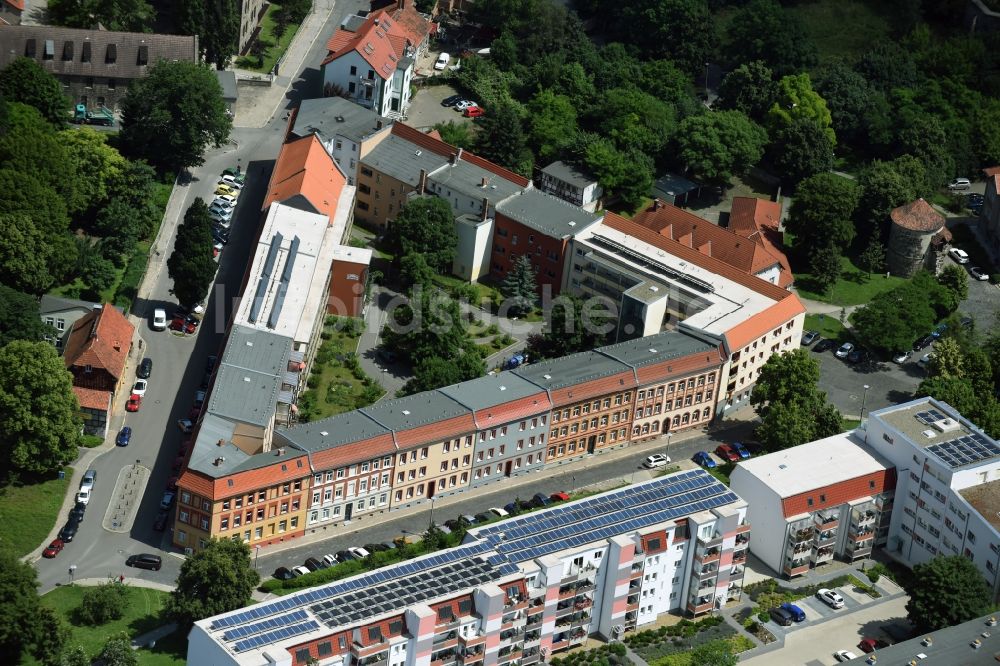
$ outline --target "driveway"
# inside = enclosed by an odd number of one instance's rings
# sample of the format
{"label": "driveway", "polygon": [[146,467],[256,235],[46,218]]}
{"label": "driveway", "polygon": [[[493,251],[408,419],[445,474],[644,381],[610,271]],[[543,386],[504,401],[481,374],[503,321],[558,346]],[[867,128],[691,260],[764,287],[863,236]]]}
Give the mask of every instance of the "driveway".
{"label": "driveway", "polygon": [[[864,405],[865,413],[910,399],[919,384],[928,374],[918,360],[927,350],[915,355],[901,366],[890,361],[855,364],[851,364],[836,357],[833,349],[818,353],[809,352],[820,364],[819,388],[827,393],[830,402],[838,408],[845,416],[858,418]],[[865,385],[869,386],[866,397]]]}
{"label": "driveway", "polygon": [[425,85],[419,88],[408,109],[406,123],[421,130],[427,130],[439,123],[445,123],[452,121],[459,123],[472,123],[472,118],[466,118],[452,107],[441,106],[441,101],[448,97],[460,93],[450,85],[444,84],[442,85]]}

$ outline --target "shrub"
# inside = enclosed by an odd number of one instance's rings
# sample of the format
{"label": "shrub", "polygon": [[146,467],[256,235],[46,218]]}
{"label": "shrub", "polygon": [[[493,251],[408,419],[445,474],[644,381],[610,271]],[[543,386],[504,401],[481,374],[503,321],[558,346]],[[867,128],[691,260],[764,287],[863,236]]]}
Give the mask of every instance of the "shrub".
{"label": "shrub", "polygon": [[880,572],[873,568],[866,571],[866,575],[870,582],[873,584],[877,583],[881,576]]}
{"label": "shrub", "polygon": [[95,626],[104,624],[112,620],[117,620],[122,618],[128,605],[128,594],[125,585],[116,581],[111,581],[89,588],[84,591],[81,605],[77,608],[76,615],[80,622]]}
{"label": "shrub", "polygon": [[319,384],[319,377],[316,375],[310,375],[307,381],[307,387],[311,389],[316,389]]}
{"label": "shrub", "polygon": [[95,435],[83,434],[80,439],[80,445],[89,448],[94,448],[99,446],[103,444],[104,440],[103,438]]}

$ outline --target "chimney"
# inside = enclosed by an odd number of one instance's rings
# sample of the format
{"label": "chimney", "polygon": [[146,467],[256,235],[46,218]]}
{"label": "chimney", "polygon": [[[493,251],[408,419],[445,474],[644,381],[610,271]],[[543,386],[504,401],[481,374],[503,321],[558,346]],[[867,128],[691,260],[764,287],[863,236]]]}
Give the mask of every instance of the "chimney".
{"label": "chimney", "polygon": [[426,187],[427,176],[427,172],[425,169],[421,169],[420,172],[418,184],[417,193],[421,195],[425,193]]}
{"label": "chimney", "polygon": [[463,153],[463,148],[459,147],[458,152],[456,157],[456,161],[460,161],[462,157]]}
{"label": "chimney", "polygon": [[116,352],[117,351],[121,351],[121,345],[120,341],[116,340],[113,345]]}
{"label": "chimney", "polygon": [[380,117],[376,122],[376,130],[381,130],[383,127],[383,121]]}
{"label": "chimney", "polygon": [[451,165],[455,165],[457,161],[457,154],[453,154],[455,153],[449,155],[449,164]]}
{"label": "chimney", "polygon": [[284,447],[280,447],[276,449],[276,455],[280,456],[284,455],[285,451]]}
{"label": "chimney", "polygon": [[219,438],[221,439],[217,440],[217,446],[221,447],[224,445],[225,441],[226,440]]}
{"label": "chimney", "polygon": [[663,205],[663,203],[660,199],[656,198],[654,201],[653,205],[654,211],[656,211],[660,210]]}
{"label": "chimney", "polygon": [[488,181],[487,176],[486,178],[485,176],[481,178],[481,182],[480,186],[485,189],[487,187]]}
{"label": "chimney", "polygon": [[405,0],[397,0],[397,8],[402,11],[405,7]]}
{"label": "chimney", "polygon": [[489,199],[483,196],[481,205],[482,209],[481,221],[485,222],[488,218]]}

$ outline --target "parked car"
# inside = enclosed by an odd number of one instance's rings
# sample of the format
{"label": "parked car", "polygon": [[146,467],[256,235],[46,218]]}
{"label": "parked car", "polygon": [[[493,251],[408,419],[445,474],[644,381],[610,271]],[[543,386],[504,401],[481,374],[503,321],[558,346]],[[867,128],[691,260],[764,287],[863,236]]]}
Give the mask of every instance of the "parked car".
{"label": "parked car", "polygon": [[233,214],[233,206],[227,201],[219,199],[214,201],[210,206],[209,209],[210,214],[216,214],[225,219],[230,219]]}
{"label": "parked car", "polygon": [[835,341],[828,339],[823,338],[813,347],[813,351],[818,353],[827,351],[836,347]]}
{"label": "parked car", "polygon": [[487,523],[497,518],[495,515],[489,512],[482,512],[475,515],[478,523]]}
{"label": "parked car", "polygon": [[790,614],[795,622],[803,622],[806,618],[805,612],[798,606],[789,602],[785,602],[781,604],[780,608],[784,610]]}
{"label": "parked car", "polygon": [[223,175],[218,182],[219,185],[226,185],[236,190],[242,189],[243,184],[243,179],[238,179],[234,176],[230,175]]}
{"label": "parked car", "polygon": [[893,361],[898,364],[903,364],[912,357],[912,351],[907,350],[907,351],[895,353],[893,357]]}
{"label": "parked car", "polygon": [[951,248],[948,253],[951,258],[957,263],[961,264],[965,264],[969,262],[969,256],[964,250],[957,248]]}
{"label": "parked car", "polygon": [[295,567],[291,570],[293,577],[298,577],[310,573],[310,569],[305,566],[299,566]]}
{"label": "parked car", "polygon": [[560,491],[550,495],[550,501],[555,502],[570,501],[570,496],[566,492]]}
{"label": "parked car", "polygon": [[193,428],[193,423],[190,419],[186,419],[182,418],[177,421],[177,424],[179,428],[183,433],[187,434],[191,432]]}
{"label": "parked car", "polygon": [[131,412],[138,412],[141,406],[142,400],[142,396],[135,394],[131,394],[126,404],[126,411]]}
{"label": "parked car", "polygon": [[276,579],[284,581],[286,580],[290,580],[295,577],[291,570],[285,567],[279,567],[274,571],[273,576]]}
{"label": "parked car", "polygon": [[468,106],[463,111],[463,116],[472,118],[484,116],[485,112],[481,107],[477,106]]}
{"label": "parked car", "polygon": [[164,510],[158,513],[154,521],[153,527],[155,531],[164,531],[168,522],[169,518],[169,512]]}
{"label": "parked car", "polygon": [[968,190],[971,186],[971,181],[967,178],[963,178],[959,177],[952,180],[947,186],[949,190],[956,191]]}
{"label": "parked car", "polygon": [[868,352],[866,350],[859,348],[855,348],[848,354],[847,359],[848,363],[857,364],[867,360],[868,356]]}
{"label": "parked car", "polygon": [[968,269],[970,276],[974,279],[980,281],[989,281],[989,276],[982,268],[977,266],[973,266]]}
{"label": "parked car", "polygon": [[913,351],[919,351],[925,348],[933,343],[936,338],[933,334],[929,334],[915,341],[913,348]]}
{"label": "parked car", "polygon": [[741,442],[735,442],[731,445],[736,451],[741,459],[747,459],[751,458],[751,453],[749,449]]}
{"label": "parked car", "polygon": [[770,617],[773,621],[782,626],[790,626],[793,621],[792,615],[782,608],[777,607],[770,609],[769,613]]}
{"label": "parked car", "polygon": [[72,508],[69,515],[69,519],[77,522],[77,523],[81,522],[85,514],[87,504],[76,503],[73,509]]}
{"label": "parked car", "polygon": [[203,390],[198,390],[195,394],[193,405],[196,408],[200,408],[204,403],[206,396],[206,392]]}
{"label": "parked car", "polygon": [[138,367],[136,373],[136,377],[143,379],[150,379],[153,363],[150,358],[143,358]]}
{"label": "parked car", "polygon": [[143,396],[148,388],[148,384],[147,380],[141,379],[137,379],[132,388],[132,394]]}
{"label": "parked car", "polygon": [[224,209],[231,210],[234,208],[237,202],[237,197],[231,194],[218,194],[213,200],[211,205],[220,207]]}
{"label": "parked car", "polygon": [[498,518],[504,518],[509,517],[510,514],[504,509],[497,507],[491,507],[488,511],[492,513]]}
{"label": "parked car", "polygon": [[76,496],[76,502],[80,504],[88,505],[91,498],[91,489],[85,488],[79,491]]}
{"label": "parked car", "polygon": [[820,336],[819,332],[813,331],[808,331],[803,334],[801,341],[801,346],[808,346],[815,342]]}
{"label": "parked car", "polygon": [[213,371],[217,363],[218,359],[216,355],[211,355],[206,358],[205,368],[205,372],[209,372],[209,373]]}
{"label": "parked car", "polygon": [[869,637],[864,637],[859,643],[857,647],[864,653],[871,653],[878,649],[889,647],[889,643],[883,640]]}
{"label": "parked car", "polygon": [[834,609],[844,608],[844,598],[835,591],[825,588],[821,588],[816,593],[816,597]]}
{"label": "parked car", "polygon": [[725,461],[732,462],[737,462],[741,459],[739,453],[728,444],[720,444],[715,450],[716,455]]}
{"label": "parked car", "polygon": [[160,570],[162,563],[161,557],[157,555],[144,553],[129,556],[126,560],[126,566],[151,570],[156,571]]}
{"label": "parked car", "polygon": [[358,559],[355,555],[348,550],[343,550],[337,552],[335,556],[336,560],[341,563],[351,561]]}
{"label": "parked car", "polygon": [[214,228],[219,229],[228,230],[231,226],[231,215],[224,215],[215,210],[210,210],[209,216],[215,226]]}
{"label": "parked car", "polygon": [[667,465],[671,462],[670,457],[664,454],[654,454],[647,457],[643,463],[643,468],[652,469]]}
{"label": "parked car", "polygon": [[854,349],[855,345],[850,342],[845,342],[839,347],[835,353],[837,357],[845,360]]}
{"label": "parked car", "polygon": [[463,99],[463,95],[456,95],[458,94],[447,97],[441,101],[441,106],[446,107],[452,107]]}
{"label": "parked car", "polygon": [[54,558],[62,551],[65,546],[64,542],[60,539],[57,538],[52,541],[45,550],[43,550],[42,556],[49,559]]}
{"label": "parked car", "polygon": [[80,488],[93,488],[96,484],[96,480],[97,474],[96,470],[88,469],[85,473],[81,481]]}
{"label": "parked car", "polygon": [[317,571],[324,568],[321,562],[317,559],[313,557],[310,557],[305,560],[304,565],[310,572]]}
{"label": "parked car", "polygon": [[457,103],[454,107],[457,111],[463,111],[470,106],[477,106],[479,105],[475,102],[467,99],[463,99],[463,100]]}
{"label": "parked car", "polygon": [[160,504],[160,509],[165,511],[170,509],[173,503],[176,496],[175,492],[167,490],[163,493]]}
{"label": "parked car", "polygon": [[852,660],[857,659],[857,655],[850,651],[845,650],[841,650],[834,653],[835,659],[839,662],[844,662]]}
{"label": "parked car", "polygon": [[356,559],[363,559],[370,556],[371,554],[367,549],[360,547],[349,547],[347,551],[354,555]]}
{"label": "parked car", "polygon": [[123,426],[119,432],[116,438],[116,446],[125,447],[129,445],[132,433],[132,429],[128,426]]}
{"label": "parked car", "polygon": [[223,170],[222,174],[223,176],[228,175],[234,176],[238,181],[243,182],[245,179],[245,174],[243,174],[240,167],[234,168],[230,167]]}
{"label": "parked car", "polygon": [[[503,508],[507,512],[512,515],[516,514],[520,512],[520,508],[516,502],[510,502],[505,504]],[[452,529],[454,532],[454,528],[449,528]]]}
{"label": "parked car", "polygon": [[236,189],[225,184],[219,184],[216,188],[214,192],[215,195],[220,196],[224,195],[231,196],[236,196],[237,191]]}
{"label": "parked car", "polygon": [[534,506],[539,508],[550,505],[552,501],[549,496],[542,493],[536,493],[533,497],[532,504],[533,502]]}
{"label": "parked car", "polygon": [[967,208],[978,208],[983,206],[985,199],[984,195],[977,193],[967,193],[965,196],[965,204]]}
{"label": "parked car", "polygon": [[701,466],[711,469],[717,467],[716,463],[706,451],[698,451],[692,458],[693,462]]}
{"label": "parked car", "polygon": [[935,355],[932,351],[923,356],[919,359],[919,363],[924,364],[928,364],[934,359]]}
{"label": "parked car", "polygon": [[434,67],[435,70],[440,71],[444,70],[448,66],[450,59],[450,54],[446,52],[441,52],[435,62]]}
{"label": "parked car", "polygon": [[176,331],[188,334],[192,334],[196,331],[197,325],[183,317],[176,317],[171,320],[170,329]]}
{"label": "parked car", "polygon": [[72,542],[76,534],[77,534],[79,525],[77,521],[69,520],[60,531],[58,535],[58,538],[65,543]]}
{"label": "parked car", "polygon": [[153,311],[152,328],[155,330],[165,330],[167,326],[166,311],[163,309],[158,308]]}

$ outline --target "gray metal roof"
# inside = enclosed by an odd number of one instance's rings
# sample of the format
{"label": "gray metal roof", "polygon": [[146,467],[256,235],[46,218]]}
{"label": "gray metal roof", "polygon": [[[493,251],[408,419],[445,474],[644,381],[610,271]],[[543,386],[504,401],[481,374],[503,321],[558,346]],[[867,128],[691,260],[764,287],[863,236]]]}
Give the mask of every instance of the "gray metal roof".
{"label": "gray metal roof", "polygon": [[[447,164],[428,176],[428,182],[475,199],[487,198],[491,204],[495,205],[499,202],[521,191],[522,187],[495,174],[479,166],[458,158],[454,164]],[[486,183],[483,187],[484,178]]]}
{"label": "gray metal roof", "polygon": [[389,433],[388,429],[380,425],[362,412],[354,411],[337,415],[314,422],[297,426],[293,428],[280,428],[275,431],[278,440],[301,449],[312,452],[325,450],[361,441]]}
{"label": "gray metal roof", "polygon": [[428,174],[446,164],[448,159],[425,148],[421,148],[406,140],[394,135],[390,135],[382,141],[361,160],[362,164],[366,165],[415,188],[419,184],[420,170],[425,170]]}
{"label": "gray metal roof", "polygon": [[681,176],[668,172],[657,178],[653,185],[653,194],[663,194],[667,198],[672,198],[699,189],[700,185]]}
{"label": "gray metal roof", "polygon": [[[308,99],[301,102],[291,130],[292,135],[300,137],[315,133],[328,140],[336,136],[341,136],[357,144],[382,129],[391,127],[393,120],[381,117],[373,111],[342,98],[334,96],[325,98]],[[382,124],[381,128],[377,127],[379,120]]]}
{"label": "gray metal roof", "polygon": [[574,235],[598,221],[602,216],[587,211],[575,205],[536,189],[530,187],[497,204],[496,210],[512,219],[553,238],[566,238]]}
{"label": "gray metal roof", "polygon": [[[215,478],[229,474],[251,456],[231,443],[236,424],[232,421],[209,413],[202,418],[188,464],[189,468]],[[219,446],[221,440],[223,445]]]}
{"label": "gray metal roof", "polygon": [[594,177],[576,166],[562,161],[555,161],[542,169],[542,173],[550,176],[563,182],[571,184],[581,189],[596,182]]}
{"label": "gray metal roof", "polygon": [[53,296],[46,294],[41,297],[39,307],[39,314],[43,316],[49,313],[81,308],[89,311],[100,306],[100,304],[81,300],[64,298]]}
{"label": "gray metal roof", "polygon": [[235,101],[238,97],[238,90],[235,72],[230,70],[214,70],[223,92],[223,99]]}
{"label": "gray metal roof", "polygon": [[387,428],[398,432],[442,421],[466,414],[470,414],[470,409],[457,402],[450,397],[438,391],[428,391],[401,398],[379,402],[359,410]]}
{"label": "gray metal roof", "polygon": [[354,14],[345,17],[340,26],[347,31],[352,32],[356,32],[365,22],[367,17],[365,17]]}
{"label": "gray metal roof", "polygon": [[[950,627],[938,630],[877,650],[878,666],[907,666],[920,654],[926,655],[918,663],[939,664],[960,664],[964,666],[986,666],[997,662],[995,655],[1000,652],[1000,627],[989,624],[993,615],[987,615]],[[847,663],[852,664],[864,664],[868,655],[861,655]],[[974,649],[973,644],[976,640],[980,641],[980,647]],[[931,638],[930,645],[923,643],[927,637]],[[857,655],[861,650],[852,650]]]}
{"label": "gray metal roof", "polygon": [[665,331],[660,333],[600,348],[598,351],[631,366],[639,367],[700,352],[709,352],[717,349],[716,345],[681,331]]}
{"label": "gray metal roof", "polygon": [[492,407],[540,393],[542,389],[537,385],[509,372],[504,372],[496,375],[488,375],[442,388],[438,390],[459,402],[477,411]]}
{"label": "gray metal roof", "polygon": [[287,368],[292,342],[291,338],[239,325],[233,325],[221,362],[218,367],[206,412],[241,422],[263,426],[267,425],[274,416],[277,398]]}
{"label": "gray metal roof", "polygon": [[588,351],[519,367],[511,372],[547,389],[559,389],[608,376],[625,371],[631,371],[630,367],[619,361],[595,351]]}

